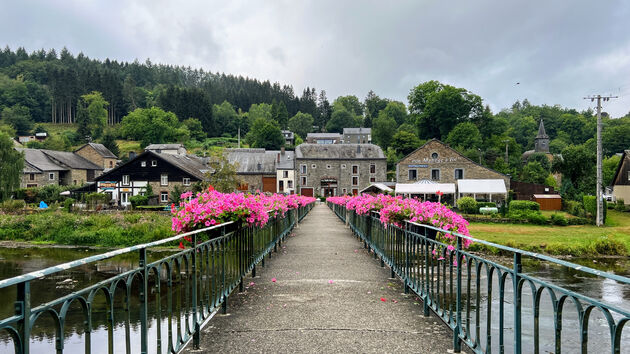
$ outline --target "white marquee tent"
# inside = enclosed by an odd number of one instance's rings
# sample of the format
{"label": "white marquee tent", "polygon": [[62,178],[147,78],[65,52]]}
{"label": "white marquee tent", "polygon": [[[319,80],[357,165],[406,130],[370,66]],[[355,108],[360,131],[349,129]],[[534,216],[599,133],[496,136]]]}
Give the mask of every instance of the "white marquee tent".
{"label": "white marquee tent", "polygon": [[458,189],[458,198],[460,198],[466,194],[472,194],[474,199],[479,194],[485,194],[489,196],[489,200],[492,201],[492,195],[500,194],[505,196],[507,200],[507,191],[504,179],[460,179],[457,181]]}

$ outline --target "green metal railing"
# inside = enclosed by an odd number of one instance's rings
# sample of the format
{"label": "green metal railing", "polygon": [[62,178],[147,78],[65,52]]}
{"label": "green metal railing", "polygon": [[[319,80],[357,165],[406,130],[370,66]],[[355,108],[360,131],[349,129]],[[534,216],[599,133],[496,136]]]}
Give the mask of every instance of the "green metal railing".
{"label": "green metal railing", "polygon": [[[453,330],[453,347],[456,352],[460,351],[462,341],[476,353],[507,352],[574,352],[613,353],[630,352],[630,311],[627,302],[621,304],[594,298],[532,275],[523,270],[524,259],[549,264],[580,279],[600,278],[621,287],[621,297],[630,295],[630,278],[624,277],[542,255],[496,244],[454,233],[457,238],[456,249],[449,253],[445,244],[435,240],[436,233],[447,231],[427,225],[406,222],[400,227],[381,224],[378,213],[373,212],[369,215],[359,215],[340,205],[328,204],[340,219],[346,222],[369,250],[373,250],[375,258],[380,257],[382,267],[386,264],[391,268],[391,277],[399,276],[405,285],[405,292],[413,291],[423,302],[425,317],[431,310]],[[461,243],[464,238],[492,247],[504,254],[511,254],[512,264],[501,264],[497,256],[494,260],[464,250]],[[568,312],[576,314],[577,320],[569,325]],[[596,346],[588,343],[594,339],[598,340]]]}
{"label": "green metal railing", "polygon": [[[55,329],[55,349],[57,353],[64,353],[64,327],[71,310],[80,305],[83,322],[83,338],[86,353],[92,353],[91,333],[93,329],[93,304],[96,297],[105,295],[107,310],[107,351],[114,354],[114,341],[124,340],[127,354],[131,352],[130,333],[130,297],[138,294],[140,310],[140,353],[155,352],[177,353],[192,340],[194,347],[198,346],[201,327],[220,309],[226,313],[229,294],[238,286],[243,291],[243,278],[250,272],[255,276],[257,264],[270,255],[311,208],[313,204],[286,212],[286,216],[270,216],[269,222],[262,228],[248,227],[231,222],[175,236],[155,242],[129,247],[74,261],[0,281],[0,289],[14,286],[17,290],[14,315],[0,320],[0,331],[7,331],[12,339],[16,353],[26,354],[30,352],[31,331],[39,319],[45,316],[52,316]],[[41,279],[121,255],[137,252],[139,259],[138,266],[100,282],[45,303],[35,304],[32,300],[31,284]],[[153,262],[148,262],[147,249],[179,242],[184,237],[191,237],[191,247]],[[114,336],[115,311],[114,299],[122,293],[124,297],[125,337]],[[148,310],[154,312],[157,320],[156,341],[149,344],[148,327]],[[162,287],[166,287],[166,304],[162,303]],[[161,329],[163,321],[167,322],[168,333],[164,334]],[[105,348],[97,348],[100,353]]]}

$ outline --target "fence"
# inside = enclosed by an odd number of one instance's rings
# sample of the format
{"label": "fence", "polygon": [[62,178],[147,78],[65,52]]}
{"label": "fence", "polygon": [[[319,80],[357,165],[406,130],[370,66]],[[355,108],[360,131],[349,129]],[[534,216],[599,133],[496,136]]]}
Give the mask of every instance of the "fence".
{"label": "fence", "polygon": [[[150,243],[129,247],[74,261],[0,281],[0,288],[16,287],[15,315],[0,320],[0,331],[8,331],[13,341],[16,353],[28,354],[30,350],[31,332],[35,323],[44,316],[50,316],[54,322],[56,353],[64,353],[64,327],[72,309],[76,310],[78,302],[83,320],[83,338],[86,353],[92,352],[93,306],[96,297],[105,297],[107,310],[107,347],[109,353],[114,353],[114,341],[123,338],[114,335],[115,300],[122,292],[124,296],[125,348],[127,353],[131,353],[130,316],[130,301],[132,294],[138,296],[140,309],[140,351],[147,354],[149,345],[156,345],[151,351],[174,353],[179,351],[192,339],[194,347],[198,346],[201,327],[220,309],[226,312],[229,294],[238,286],[242,292],[244,276],[251,271],[254,277],[259,261],[264,267],[264,256],[270,255],[311,208],[313,204],[286,212],[286,216],[271,216],[269,221],[263,228],[247,227],[229,222]],[[43,278],[96,263],[113,257],[137,252],[139,261],[137,267],[82,289],[41,304],[34,304],[32,300],[31,284]],[[160,246],[167,246],[180,241],[185,237],[191,237],[191,247],[149,263],[146,250]],[[158,323],[153,344],[149,343],[147,314],[151,308]],[[162,303],[162,288],[166,286],[166,304]],[[162,334],[162,324],[167,321],[167,335]]]}
{"label": "fence", "polygon": [[[570,271],[573,277],[590,279],[596,277],[621,286],[621,297],[630,295],[630,278],[620,276],[567,262],[543,255],[503,246],[453,233],[457,238],[457,247],[450,253],[445,244],[435,240],[436,233],[446,231],[430,226],[407,222],[401,227],[382,224],[374,211],[369,215],[359,215],[341,205],[328,204],[340,219],[347,223],[368,249],[373,250],[375,258],[380,257],[382,267],[386,264],[391,268],[391,277],[399,276],[405,284],[405,292],[412,291],[422,300],[424,315],[428,316],[430,309],[453,330],[453,346],[455,351],[460,351],[462,341],[476,353],[505,352],[575,352],[617,353],[630,351],[630,311],[621,303],[603,302],[523,271],[523,258],[552,265],[562,271]],[[463,250],[461,246],[464,238],[493,247],[501,253],[511,255],[511,264],[502,264],[497,256],[495,260]],[[577,321],[568,324],[568,311],[577,313]],[[524,292],[530,295],[531,303],[523,304]],[[577,337],[567,337],[572,330]],[[498,287],[498,298],[493,288]]]}

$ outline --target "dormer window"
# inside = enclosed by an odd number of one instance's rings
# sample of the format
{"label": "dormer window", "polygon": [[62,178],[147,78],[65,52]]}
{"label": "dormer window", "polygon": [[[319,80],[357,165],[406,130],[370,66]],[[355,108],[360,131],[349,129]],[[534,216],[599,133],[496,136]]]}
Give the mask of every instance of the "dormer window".
{"label": "dormer window", "polygon": [[141,167],[146,167],[146,161],[141,161]]}

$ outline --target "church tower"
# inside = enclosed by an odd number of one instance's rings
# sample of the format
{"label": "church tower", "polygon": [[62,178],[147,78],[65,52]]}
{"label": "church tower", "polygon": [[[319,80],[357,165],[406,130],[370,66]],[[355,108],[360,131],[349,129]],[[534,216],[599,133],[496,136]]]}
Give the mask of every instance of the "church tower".
{"label": "church tower", "polygon": [[549,145],[550,139],[548,135],[546,134],[542,117],[541,117],[539,125],[538,134],[535,139],[535,149],[534,149],[536,153],[549,153]]}

